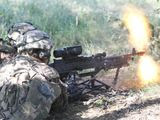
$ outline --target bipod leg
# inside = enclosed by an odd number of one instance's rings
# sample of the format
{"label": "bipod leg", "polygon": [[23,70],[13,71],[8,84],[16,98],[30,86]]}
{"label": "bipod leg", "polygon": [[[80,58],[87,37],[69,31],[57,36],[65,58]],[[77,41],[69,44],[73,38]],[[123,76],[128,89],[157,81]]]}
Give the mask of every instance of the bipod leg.
{"label": "bipod leg", "polygon": [[120,68],[121,67],[117,68],[115,77],[113,83],[115,86],[117,83],[117,81],[119,73]]}
{"label": "bipod leg", "polygon": [[91,87],[92,88],[96,87],[95,86],[95,79],[93,75],[91,81],[90,79]]}
{"label": "bipod leg", "polygon": [[106,84],[101,81],[95,79],[95,81],[100,84],[101,84],[101,86],[106,88],[107,89],[111,88],[110,87],[110,86]]}
{"label": "bipod leg", "polygon": [[[105,87],[107,90],[109,87],[111,87],[101,81],[94,78],[94,77],[93,75],[91,80],[90,81],[92,90],[93,89],[99,89],[103,87]],[[97,83],[97,84],[96,85],[96,83]]]}
{"label": "bipod leg", "polygon": [[[99,90],[99,91],[103,89],[109,89],[111,87],[101,81],[98,80],[94,78],[91,79],[89,84],[91,84],[89,86],[91,87],[87,88],[87,92],[86,90],[83,94],[86,94],[91,92],[95,90]],[[105,88],[103,88],[103,87],[104,87]]]}

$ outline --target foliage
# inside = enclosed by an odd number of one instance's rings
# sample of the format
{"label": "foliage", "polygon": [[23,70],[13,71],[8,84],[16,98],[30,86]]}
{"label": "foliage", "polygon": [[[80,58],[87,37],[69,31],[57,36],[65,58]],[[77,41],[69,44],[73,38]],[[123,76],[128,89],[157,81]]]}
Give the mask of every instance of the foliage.
{"label": "foliage", "polygon": [[33,23],[35,25],[40,29],[46,32],[50,35],[54,42],[56,48],[74,45],[78,45],[79,44],[83,46],[85,54],[92,54],[92,53],[105,51],[109,54],[115,53],[119,54],[125,51],[125,52],[131,49],[128,43],[127,38],[127,32],[122,28],[122,24],[120,20],[121,18],[121,7],[126,3],[130,2],[135,4],[147,6],[149,3],[155,3],[150,0],[141,0],[137,1],[129,0],[121,1],[123,0],[116,0],[112,1],[108,0],[82,0],[84,1],[78,0],[44,0],[46,1],[40,0],[0,0],[0,32],[1,30],[0,36],[7,39],[7,31],[10,26],[15,23],[18,22],[28,21]]}

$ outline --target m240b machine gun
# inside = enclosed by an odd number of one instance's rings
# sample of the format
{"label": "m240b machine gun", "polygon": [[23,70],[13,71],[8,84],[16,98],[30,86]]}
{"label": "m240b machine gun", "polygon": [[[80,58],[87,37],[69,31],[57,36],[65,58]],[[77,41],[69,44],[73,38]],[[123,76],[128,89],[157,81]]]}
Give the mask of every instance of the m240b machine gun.
{"label": "m240b machine gun", "polygon": [[[53,60],[55,61],[49,65],[54,68],[59,72],[60,78],[63,82],[65,80],[68,85],[68,91],[70,96],[73,97],[80,93],[86,89],[90,89],[90,91],[104,87],[108,88],[109,86],[104,83],[100,81],[95,79],[95,75],[101,71],[102,70],[104,70],[117,69],[113,83],[116,84],[120,68],[124,67],[129,65],[129,61],[132,60],[133,60],[134,56],[141,56],[145,53],[143,52],[136,52],[134,48],[132,51],[132,53],[118,56],[114,56],[106,57],[106,53],[104,52],[89,56],[83,56],[81,55],[82,51],[82,47],[80,46],[75,46],[71,47],[68,47],[60,49],[54,51],[54,57],[57,58]],[[91,76],[91,78],[80,83],[77,83],[77,75],[79,78]],[[87,70],[89,69],[93,69],[91,71]],[[79,72],[81,71],[86,71],[84,72]],[[83,86],[84,87],[79,87],[79,86]]]}

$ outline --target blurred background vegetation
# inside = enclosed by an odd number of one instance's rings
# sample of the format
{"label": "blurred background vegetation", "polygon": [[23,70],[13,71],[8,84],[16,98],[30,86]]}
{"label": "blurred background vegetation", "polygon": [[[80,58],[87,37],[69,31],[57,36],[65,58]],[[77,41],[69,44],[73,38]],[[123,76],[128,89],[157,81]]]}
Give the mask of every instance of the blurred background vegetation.
{"label": "blurred background vegetation", "polygon": [[156,0],[0,0],[0,36],[7,39],[7,31],[10,26],[15,23],[19,22],[28,21],[32,23],[40,29],[46,32],[50,35],[54,42],[56,48],[75,45],[82,45],[85,54],[91,54],[104,51],[109,55],[112,54],[118,54],[127,52],[131,50],[131,47],[128,42],[127,37],[127,31],[124,27],[121,21],[122,13],[123,6],[128,3],[131,3],[144,9],[145,12],[151,22],[155,26],[160,26],[160,19],[159,21],[160,14],[160,3]]}

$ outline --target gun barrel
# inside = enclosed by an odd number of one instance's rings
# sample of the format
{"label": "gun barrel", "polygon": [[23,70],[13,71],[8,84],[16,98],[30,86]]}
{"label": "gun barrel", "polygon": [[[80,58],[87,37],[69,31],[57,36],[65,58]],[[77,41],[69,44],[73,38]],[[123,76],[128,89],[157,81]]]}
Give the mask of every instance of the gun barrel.
{"label": "gun barrel", "polygon": [[142,56],[146,53],[143,51],[139,52],[137,52],[136,55],[141,56]]}
{"label": "gun barrel", "polygon": [[143,51],[139,51],[141,52],[136,52],[129,54],[125,54],[124,57],[128,57],[137,56],[142,56],[146,53]]}

